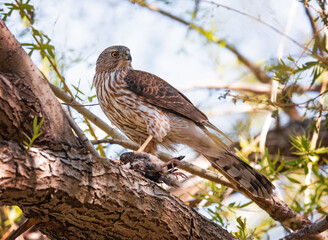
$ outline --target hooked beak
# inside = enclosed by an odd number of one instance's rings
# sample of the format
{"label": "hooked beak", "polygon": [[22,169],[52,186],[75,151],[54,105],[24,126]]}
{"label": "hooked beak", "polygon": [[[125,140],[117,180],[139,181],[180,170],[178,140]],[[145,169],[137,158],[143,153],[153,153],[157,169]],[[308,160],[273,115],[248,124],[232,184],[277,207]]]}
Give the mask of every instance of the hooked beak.
{"label": "hooked beak", "polygon": [[133,61],[132,60],[132,58],[129,51],[127,51],[124,56],[125,60]]}

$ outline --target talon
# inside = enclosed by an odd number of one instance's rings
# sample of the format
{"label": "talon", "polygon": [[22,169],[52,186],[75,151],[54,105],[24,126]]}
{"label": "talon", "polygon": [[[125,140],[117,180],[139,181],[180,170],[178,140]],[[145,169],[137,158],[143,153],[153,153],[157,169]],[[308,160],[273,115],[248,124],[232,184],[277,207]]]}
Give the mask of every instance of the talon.
{"label": "talon", "polygon": [[179,176],[183,178],[187,179],[187,177],[183,172],[179,172],[173,171],[172,174],[174,174],[177,180]]}
{"label": "talon", "polygon": [[[173,158],[164,164],[163,163],[163,167],[164,167],[168,166],[170,170],[171,169],[172,169],[176,167],[176,166],[180,166],[182,165],[181,160],[184,159],[185,156],[178,156],[180,157]],[[172,166],[169,166],[170,165]]]}

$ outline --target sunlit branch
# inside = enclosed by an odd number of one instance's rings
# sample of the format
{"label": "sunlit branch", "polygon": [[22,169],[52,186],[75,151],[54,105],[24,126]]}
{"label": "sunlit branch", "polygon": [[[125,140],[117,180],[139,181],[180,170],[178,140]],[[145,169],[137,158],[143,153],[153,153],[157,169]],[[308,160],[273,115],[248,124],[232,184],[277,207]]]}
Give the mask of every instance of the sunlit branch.
{"label": "sunlit branch", "polygon": [[240,82],[232,83],[224,83],[218,82],[218,83],[212,86],[211,85],[205,86],[196,86],[192,88],[186,89],[182,89],[183,91],[187,91],[197,89],[207,89],[211,90],[213,89],[218,90],[222,90],[226,89],[230,90],[239,91],[251,92],[255,94],[267,94],[270,92],[270,88],[271,88],[270,84],[264,84],[244,83]]}
{"label": "sunlit branch", "polygon": [[[180,90],[185,91],[190,91],[198,89],[219,90],[224,90],[224,89],[236,91],[241,91],[248,92],[256,94],[269,94],[271,91],[271,85],[269,84],[263,84],[245,83],[241,82],[231,83],[224,83],[218,82],[218,83],[212,86],[211,85],[205,86],[195,86],[191,88],[185,88]],[[294,86],[290,86],[288,90],[289,92],[302,94],[306,92],[320,92],[320,86],[316,85],[310,88],[298,85],[292,85]],[[83,105],[86,106],[90,106],[88,105]],[[89,105],[92,106],[92,104]]]}
{"label": "sunlit branch", "polygon": [[90,152],[92,154],[96,157],[100,157],[99,153],[97,151],[93,146],[89,140],[85,135],[81,129],[72,118],[69,114],[66,109],[62,107],[65,114],[72,128],[75,132],[81,141],[84,145]]}
{"label": "sunlit branch", "polygon": [[[315,20],[314,20],[309,8],[309,4],[308,1],[304,0],[303,5],[304,5],[304,9],[307,17],[308,17],[311,27],[312,31],[312,35],[315,36],[315,44],[317,47],[319,43],[320,45],[320,39],[319,35],[317,35],[318,30],[316,25]],[[319,46],[317,49],[319,50],[321,55],[323,54],[322,50]]]}

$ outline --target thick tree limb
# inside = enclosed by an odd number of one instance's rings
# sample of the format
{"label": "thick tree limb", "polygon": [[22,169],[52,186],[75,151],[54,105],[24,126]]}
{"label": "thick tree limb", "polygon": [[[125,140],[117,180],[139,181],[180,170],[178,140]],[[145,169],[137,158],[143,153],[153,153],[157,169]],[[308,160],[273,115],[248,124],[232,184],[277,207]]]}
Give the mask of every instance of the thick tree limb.
{"label": "thick tree limb", "polygon": [[54,239],[237,239],[226,231],[193,210],[177,198],[173,196],[149,180],[115,162],[99,159],[75,149],[56,151],[46,148],[32,148],[28,153],[21,145],[11,141],[0,141],[0,204],[11,205],[18,205],[27,217],[36,217],[42,222],[37,225],[42,232]]}
{"label": "thick tree limb", "polygon": [[[2,85],[0,88],[0,130],[1,134],[0,139],[11,139],[21,141],[26,139],[23,132],[30,136],[33,135],[32,122],[35,116],[44,117],[44,123],[41,130],[44,134],[42,140],[53,143],[57,141],[62,142],[69,142],[73,144],[78,144],[70,128],[66,123],[66,118],[61,109],[61,106],[52,92],[39,70],[34,64],[30,58],[25,52],[19,43],[7,28],[0,18],[0,72],[4,73],[11,76],[16,75],[16,78],[11,77],[12,81],[8,81],[8,78],[1,76]],[[12,109],[12,112],[5,111],[8,107]],[[27,120],[23,122],[20,118]]]}

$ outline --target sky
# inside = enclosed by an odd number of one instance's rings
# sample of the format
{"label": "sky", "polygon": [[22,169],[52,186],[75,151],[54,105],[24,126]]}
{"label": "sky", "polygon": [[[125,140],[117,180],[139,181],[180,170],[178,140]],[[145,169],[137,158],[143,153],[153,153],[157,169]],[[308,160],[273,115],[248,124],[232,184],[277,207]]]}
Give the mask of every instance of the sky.
{"label": "sky", "polygon": [[[235,105],[228,99],[217,99],[224,91],[210,91],[193,89],[198,87],[215,86],[218,82],[253,81],[247,71],[229,51],[215,44],[210,44],[196,32],[189,29],[185,26],[157,13],[148,10],[126,0],[102,0],[94,1],[82,0],[78,1],[70,0],[31,0],[31,4],[36,7],[36,22],[35,27],[48,35],[56,49],[56,54],[60,63],[66,65],[63,75],[68,83],[79,87],[88,97],[95,94],[94,89],[90,90],[95,69],[95,62],[100,53],[106,48],[112,45],[124,45],[130,48],[133,60],[132,64],[135,69],[151,72],[166,80],[172,85],[181,90],[202,110],[206,113],[216,126],[229,134],[238,121],[246,121],[245,114],[231,113],[235,110],[247,109],[248,105],[240,103]],[[249,17],[207,2],[202,2],[197,16],[201,19],[194,22],[210,30],[214,30],[217,37],[225,40],[234,46],[243,54],[256,63],[261,64],[272,61],[277,59],[279,46],[283,46],[282,57],[292,56],[299,57],[303,50],[289,40],[283,41],[284,37],[265,25]],[[221,0],[216,2],[241,11],[269,24],[283,33],[288,23],[288,17],[295,11],[294,16],[289,20],[291,25],[288,35],[302,44],[307,43],[310,39],[311,28],[306,18],[302,5],[296,0],[268,0],[264,1],[256,0]],[[162,1],[149,1],[174,14],[190,21],[193,8],[193,1],[182,0],[178,1],[171,0],[169,5]],[[25,29],[17,15],[11,18],[6,24],[20,42],[33,42],[29,34],[22,34]],[[252,130],[254,134],[258,133],[262,127],[265,114],[261,114],[253,119]],[[87,107],[104,120],[109,123],[99,106]],[[110,156],[114,156],[121,148],[113,147],[110,151]],[[34,62],[40,65],[40,59],[38,55],[33,55]],[[97,134],[101,137],[106,135],[99,130]]]}

